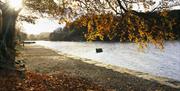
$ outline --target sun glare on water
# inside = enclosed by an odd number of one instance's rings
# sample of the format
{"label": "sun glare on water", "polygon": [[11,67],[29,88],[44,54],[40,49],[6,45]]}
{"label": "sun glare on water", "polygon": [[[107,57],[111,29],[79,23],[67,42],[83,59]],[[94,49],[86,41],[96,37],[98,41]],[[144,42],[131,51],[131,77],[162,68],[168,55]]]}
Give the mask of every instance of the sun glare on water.
{"label": "sun glare on water", "polygon": [[8,2],[11,8],[15,9],[16,10],[20,10],[18,9],[22,8],[23,4],[22,6],[22,0],[8,0]]}

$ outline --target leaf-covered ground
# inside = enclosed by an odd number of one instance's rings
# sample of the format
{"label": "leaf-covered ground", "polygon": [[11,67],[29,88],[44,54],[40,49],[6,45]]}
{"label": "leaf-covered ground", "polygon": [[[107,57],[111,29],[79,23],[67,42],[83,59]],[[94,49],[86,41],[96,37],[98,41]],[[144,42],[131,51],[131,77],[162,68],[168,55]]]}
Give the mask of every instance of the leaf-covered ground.
{"label": "leaf-covered ground", "polygon": [[0,91],[83,91],[90,90],[101,91],[106,90],[102,88],[104,87],[98,85],[87,79],[78,77],[71,77],[66,75],[60,74],[53,76],[42,74],[30,72],[26,72],[25,74],[25,78],[24,79],[20,78],[20,76],[17,72],[13,71],[3,70],[1,68],[0,73]]}

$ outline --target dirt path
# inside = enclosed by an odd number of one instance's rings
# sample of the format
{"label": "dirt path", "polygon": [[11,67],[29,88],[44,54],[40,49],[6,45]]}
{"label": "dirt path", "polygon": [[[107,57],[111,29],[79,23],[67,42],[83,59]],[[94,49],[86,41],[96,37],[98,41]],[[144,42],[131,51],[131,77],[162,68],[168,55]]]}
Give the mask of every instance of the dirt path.
{"label": "dirt path", "polygon": [[91,61],[89,60],[84,60],[88,62],[85,62],[80,59],[76,59],[68,57],[64,55],[58,54],[55,52],[49,49],[44,48],[40,46],[34,45],[27,45],[22,52],[23,53],[23,57],[25,60],[26,65],[27,69],[32,71],[50,75],[58,75],[59,73],[74,77],[80,77],[84,78],[89,79],[98,84],[108,88],[112,88],[116,91],[156,91],[154,90],[161,91],[180,91],[180,88],[175,88],[165,85],[160,84],[160,83],[155,80],[149,79],[149,80],[138,77],[131,74],[132,73],[136,73],[137,72],[127,71],[118,72],[111,69],[108,69],[104,67],[96,66],[96,65],[92,63],[93,64],[87,63]]}

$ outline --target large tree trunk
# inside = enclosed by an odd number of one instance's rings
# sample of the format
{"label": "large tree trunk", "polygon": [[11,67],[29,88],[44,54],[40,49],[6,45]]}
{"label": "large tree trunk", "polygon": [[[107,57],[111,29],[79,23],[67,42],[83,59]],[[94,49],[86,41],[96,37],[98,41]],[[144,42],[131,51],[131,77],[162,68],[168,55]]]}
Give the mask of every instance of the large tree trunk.
{"label": "large tree trunk", "polygon": [[2,9],[2,17],[1,17],[2,19],[1,24],[2,22],[2,26],[0,34],[0,67],[10,68],[14,68],[15,66],[14,67],[15,59],[15,27],[16,21],[18,14],[18,12],[12,9],[8,8],[4,9]]}

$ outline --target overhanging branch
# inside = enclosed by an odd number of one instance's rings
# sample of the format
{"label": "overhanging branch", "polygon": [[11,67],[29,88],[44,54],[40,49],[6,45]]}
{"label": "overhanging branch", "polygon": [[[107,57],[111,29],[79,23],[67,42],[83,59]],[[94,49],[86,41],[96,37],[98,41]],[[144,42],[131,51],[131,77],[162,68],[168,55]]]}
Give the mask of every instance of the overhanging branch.
{"label": "overhanging branch", "polygon": [[123,5],[122,4],[120,0],[117,0],[118,3],[121,9],[125,12],[127,12],[127,11]]}

